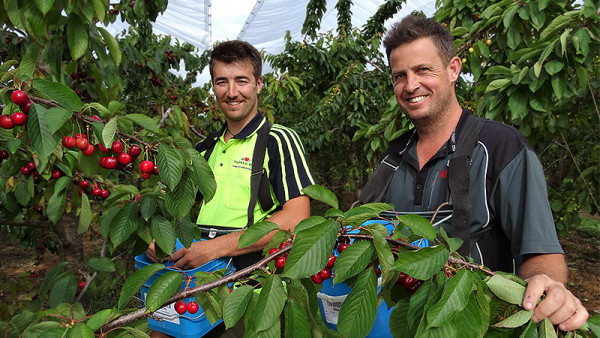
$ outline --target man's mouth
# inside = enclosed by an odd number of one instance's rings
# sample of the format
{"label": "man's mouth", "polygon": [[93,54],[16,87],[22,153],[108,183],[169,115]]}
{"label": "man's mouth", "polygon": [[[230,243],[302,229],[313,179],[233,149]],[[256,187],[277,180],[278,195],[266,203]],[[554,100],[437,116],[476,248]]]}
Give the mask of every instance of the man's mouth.
{"label": "man's mouth", "polygon": [[423,101],[427,96],[425,95],[421,96],[414,97],[407,99],[408,102],[411,103],[415,103]]}
{"label": "man's mouth", "polygon": [[227,101],[226,103],[231,106],[237,106],[241,104],[241,101]]}

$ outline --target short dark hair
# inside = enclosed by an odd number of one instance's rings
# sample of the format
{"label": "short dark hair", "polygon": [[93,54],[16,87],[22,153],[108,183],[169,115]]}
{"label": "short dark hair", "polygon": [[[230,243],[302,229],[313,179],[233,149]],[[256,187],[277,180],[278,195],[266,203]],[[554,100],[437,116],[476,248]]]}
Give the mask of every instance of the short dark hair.
{"label": "short dark hair", "polygon": [[262,73],[262,59],[258,50],[253,46],[247,42],[239,40],[228,41],[222,42],[215,46],[210,55],[209,64],[209,69],[212,80],[213,78],[213,69],[215,60],[228,64],[241,61],[249,61],[253,68],[253,74],[257,82]]}
{"label": "short dark hair", "polygon": [[433,42],[437,49],[440,57],[444,63],[448,63],[454,55],[453,38],[449,31],[444,27],[433,19],[425,18],[413,15],[409,15],[393,25],[384,38],[383,43],[386,50],[388,61],[393,50],[402,44],[409,43],[421,38],[431,37]]}

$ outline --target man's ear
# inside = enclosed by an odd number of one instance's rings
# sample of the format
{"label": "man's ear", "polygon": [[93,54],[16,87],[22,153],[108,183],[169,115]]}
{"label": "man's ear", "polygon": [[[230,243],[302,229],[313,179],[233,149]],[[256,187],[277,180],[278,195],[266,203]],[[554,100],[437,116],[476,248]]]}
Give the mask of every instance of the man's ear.
{"label": "man's ear", "polygon": [[452,83],[456,82],[457,79],[460,73],[462,65],[461,59],[455,56],[449,62],[447,67],[448,75]]}
{"label": "man's ear", "polygon": [[261,90],[262,86],[263,80],[262,76],[257,79],[257,94],[259,94]]}

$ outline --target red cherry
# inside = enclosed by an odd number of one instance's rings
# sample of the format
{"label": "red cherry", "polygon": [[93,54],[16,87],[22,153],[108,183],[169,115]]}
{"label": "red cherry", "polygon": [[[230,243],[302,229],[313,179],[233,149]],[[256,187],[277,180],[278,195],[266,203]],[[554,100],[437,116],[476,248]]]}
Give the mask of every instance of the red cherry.
{"label": "red cherry", "polygon": [[90,186],[90,184],[88,180],[84,180],[82,181],[81,181],[79,185],[80,185],[81,188],[86,189]]}
{"label": "red cherry", "polygon": [[319,272],[319,274],[323,281],[331,277],[331,269],[325,268]]}
{"label": "red cherry", "polygon": [[124,165],[128,165],[127,164],[131,163],[131,156],[127,153],[120,153],[118,157],[119,164],[120,163]]}
{"label": "red cherry", "polygon": [[79,281],[78,284],[78,289],[81,289],[85,287],[86,283],[86,281]]}
{"label": "red cherry", "polygon": [[27,168],[31,171],[33,172],[36,168],[36,165],[34,161],[31,161],[27,163]]}
{"label": "red cherry", "polygon": [[140,155],[142,150],[141,147],[135,144],[133,144],[130,148],[128,152],[128,154],[132,157],[136,157]]}
{"label": "red cherry", "polygon": [[118,162],[116,158],[112,157],[106,157],[105,162],[105,168],[110,169],[115,169],[117,166]]}
{"label": "red cherry", "polygon": [[107,190],[103,189],[101,191],[101,196],[104,200],[105,199],[109,196],[109,192]]}
{"label": "red cherry", "polygon": [[180,300],[175,303],[175,311],[179,314],[184,314],[187,310],[187,305],[184,300]]}
{"label": "red cherry", "polygon": [[196,301],[192,301],[187,304],[187,309],[190,314],[194,314],[199,310],[199,306],[197,302]]}
{"label": "red cherry", "polygon": [[9,115],[0,115],[0,127],[1,127],[5,129],[11,129],[14,127],[14,123],[10,117]]}
{"label": "red cherry", "polygon": [[90,156],[94,153],[95,149],[95,148],[92,144],[88,144],[86,148],[82,151],[82,154],[85,156]]}
{"label": "red cherry", "polygon": [[122,153],[123,147],[123,146],[121,142],[117,140],[112,143],[111,150],[113,153],[118,154]]}
{"label": "red cherry", "polygon": [[61,177],[62,173],[61,171],[57,170],[56,170],[52,172],[51,176],[53,179],[57,179]]}
{"label": "red cherry", "polygon": [[26,167],[23,167],[20,169],[22,174],[25,176],[29,176],[31,174],[30,170]]}
{"label": "red cherry", "polygon": [[108,157],[104,157],[104,156],[100,158],[99,163],[100,167],[104,168],[106,167],[105,162],[106,164],[106,158]]}
{"label": "red cherry", "polygon": [[401,272],[400,271],[399,279],[398,277],[397,284],[403,285],[404,281],[407,276],[405,273]]}
{"label": "red cherry", "polygon": [[155,175],[159,175],[159,172],[156,164],[155,166],[154,164],[152,173]]}
{"label": "red cherry", "polygon": [[88,144],[88,142],[86,138],[80,138],[76,140],[76,144],[79,149],[81,150],[85,150],[87,148]]}
{"label": "red cherry", "polygon": [[92,115],[91,118],[97,121],[102,121],[102,120],[99,116],[95,115]]}
{"label": "red cherry", "polygon": [[28,100],[24,105],[20,106],[21,109],[23,113],[27,115],[29,114],[32,103],[32,102]]}
{"label": "red cherry", "polygon": [[381,269],[378,267],[374,267],[375,273],[376,273],[376,277],[379,278],[381,275]]}
{"label": "red cherry", "polygon": [[277,248],[272,248],[271,250],[270,248],[269,255],[275,254],[273,253],[277,252]]}
{"label": "red cherry", "polygon": [[278,256],[275,262],[276,267],[282,269],[284,268],[287,260],[287,258],[283,256]]}
{"label": "red cherry", "polygon": [[101,196],[101,189],[97,188],[94,188],[92,191],[93,195],[96,196]]}
{"label": "red cherry", "polygon": [[337,249],[339,253],[341,253],[350,245],[348,244],[342,243],[340,244],[339,244]]}
{"label": "red cherry", "polygon": [[403,286],[407,289],[411,288],[412,286],[416,284],[416,280],[411,276],[409,276],[407,275],[403,281]]}
{"label": "red cherry", "polygon": [[13,102],[19,106],[23,105],[27,102],[28,98],[27,94],[24,91],[20,90],[16,90],[11,94],[11,98]]}
{"label": "red cherry", "polygon": [[142,178],[146,179],[150,179],[152,177],[152,173],[142,172],[141,175]]}
{"label": "red cherry", "polygon": [[98,146],[100,150],[104,153],[108,153],[108,149],[104,147],[101,143],[98,143]]}
{"label": "red cherry", "polygon": [[72,148],[76,146],[76,144],[77,140],[74,138],[70,136],[65,136],[62,140],[62,145],[66,148]]}
{"label": "red cherry", "polygon": [[78,192],[80,196],[82,196],[84,192],[83,191],[82,189],[79,189]]}
{"label": "red cherry", "polygon": [[11,117],[11,119],[14,124],[14,125],[19,126],[25,125],[27,121],[27,117],[24,113],[20,112],[15,112]]}
{"label": "red cherry", "polygon": [[8,151],[5,150],[1,150],[0,153],[0,160],[8,159],[9,155]]}
{"label": "red cherry", "polygon": [[151,161],[149,161],[145,160],[147,161],[142,161],[142,163],[140,165],[140,169],[142,173],[150,173],[152,172],[154,167],[154,163]]}
{"label": "red cherry", "polygon": [[336,256],[332,253],[331,252],[330,258],[328,260],[326,267],[332,269],[334,265],[336,260]]}
{"label": "red cherry", "polygon": [[311,280],[316,284],[321,284],[323,281],[322,276],[321,278],[320,273],[316,273],[318,274],[311,275]]}
{"label": "red cherry", "polygon": [[87,135],[83,133],[79,133],[75,134],[74,138],[77,140],[78,139],[83,139],[81,138],[87,139]]}
{"label": "red cherry", "polygon": [[282,249],[290,245],[292,243],[288,241],[285,241],[281,243],[279,247],[281,249]]}

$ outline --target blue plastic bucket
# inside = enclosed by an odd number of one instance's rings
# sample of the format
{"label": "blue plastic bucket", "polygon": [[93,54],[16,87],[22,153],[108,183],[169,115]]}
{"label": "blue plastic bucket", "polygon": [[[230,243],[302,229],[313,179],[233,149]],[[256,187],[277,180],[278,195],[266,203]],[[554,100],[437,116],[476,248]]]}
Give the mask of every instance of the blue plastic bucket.
{"label": "blue plastic bucket", "polygon": [[[352,289],[347,283],[333,284],[333,277],[323,281],[322,287],[321,291],[317,294],[320,310],[325,324],[330,328],[336,330],[337,326],[339,311],[345,299]],[[391,337],[389,326],[389,320],[393,308],[388,309],[387,304],[383,301],[377,309],[375,321],[371,330],[366,337],[372,338],[381,337]],[[394,225],[390,222],[382,220],[371,220],[362,224],[367,225],[375,223],[382,223],[391,234],[394,229]],[[429,246],[429,241],[426,239],[411,243],[421,247]],[[339,255],[336,248],[333,253],[337,256]],[[377,288],[379,293],[380,287]]]}
{"label": "blue plastic bucket", "polygon": [[[200,337],[204,335],[220,323],[222,323],[222,318],[213,325],[207,319],[201,306],[198,311],[194,315],[187,312],[181,315],[176,312],[173,303],[156,311],[154,315],[157,319],[148,318],[148,328],[176,337]],[[197,272],[201,271],[210,272],[229,267],[233,270],[230,260],[223,258],[211,261],[195,269],[183,270],[188,276],[192,276]],[[151,284],[161,275],[170,270],[164,269],[155,274],[141,287],[140,291],[142,300],[145,305],[145,299]],[[135,268],[139,269],[154,262],[149,259],[145,253],[135,257]],[[176,251],[184,246],[177,239]],[[182,299],[187,303],[194,300],[194,296]],[[192,287],[196,286],[194,277],[188,287]],[[172,263],[165,263],[165,265],[172,265]],[[184,282],[182,289],[186,286]]]}

